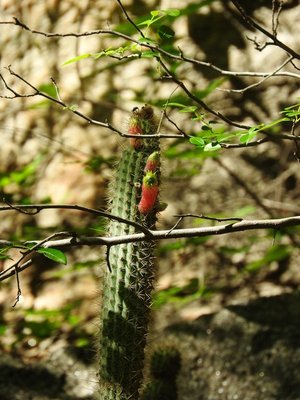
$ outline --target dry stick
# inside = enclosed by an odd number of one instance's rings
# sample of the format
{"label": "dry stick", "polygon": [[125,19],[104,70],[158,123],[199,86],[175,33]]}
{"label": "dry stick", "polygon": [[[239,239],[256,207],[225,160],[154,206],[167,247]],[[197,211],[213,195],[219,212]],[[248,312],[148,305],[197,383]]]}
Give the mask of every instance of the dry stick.
{"label": "dry stick", "polygon": [[[276,230],[289,227],[300,226],[300,215],[276,219],[254,220],[244,220],[227,224],[216,226],[180,229],[167,230],[149,231],[149,235],[142,233],[131,234],[111,237],[90,237],[74,235],[74,233],[69,233],[70,237],[57,240],[52,240],[45,242],[50,238],[39,242],[35,241],[36,245],[40,247],[53,248],[68,247],[91,246],[112,246],[129,243],[145,241],[173,239],[222,235],[227,234],[252,230],[272,229]],[[15,272],[9,267],[10,271],[6,270],[0,273],[0,282],[15,274]],[[29,266],[27,262],[18,267],[19,272]],[[66,232],[60,232],[62,233],[67,234]]]}
{"label": "dry stick", "polygon": [[[264,77],[270,74],[271,72],[236,71],[225,70],[209,62],[201,61],[184,55],[181,49],[179,48],[180,55],[173,54],[163,49],[158,46],[147,43],[141,43],[140,41],[133,38],[120,32],[108,29],[103,29],[79,33],[50,33],[41,31],[33,30],[24,24],[18,19],[14,17],[14,22],[10,21],[0,21],[0,24],[6,24],[18,26],[32,33],[44,36],[48,38],[56,37],[57,38],[74,37],[78,38],[91,36],[95,35],[106,34],[120,37],[131,42],[156,51],[171,59],[179,61],[185,61],[192,64],[213,69],[223,75],[232,76],[241,76]],[[276,76],[283,76],[297,78],[295,79],[300,79],[300,75],[287,71],[276,74]],[[128,58],[126,55],[125,57],[121,57],[121,59]],[[140,56],[138,54],[133,56]]]}
{"label": "dry stick", "polygon": [[[225,170],[238,185],[242,187],[245,191],[256,203],[266,214],[272,218],[274,218],[274,214],[263,202],[257,195],[254,191],[250,189],[246,182],[241,179],[238,175],[222,162],[219,158],[215,158],[214,161]],[[297,241],[291,234],[287,233],[287,235],[293,244],[293,245],[297,246],[298,245]]]}
{"label": "dry stick", "polygon": [[129,225],[133,226],[133,227],[147,235],[151,235],[150,231],[141,224],[138,223],[100,210],[82,206],[78,205],[58,204],[42,204],[20,205],[14,205],[4,201],[9,205],[5,206],[0,206],[0,212],[2,211],[15,210],[24,214],[35,215],[43,210],[50,209],[70,209],[79,211],[83,211],[89,213],[94,214],[116,221]]}
{"label": "dry stick", "polygon": [[277,37],[277,31],[279,24],[279,17],[283,8],[283,2],[282,0],[278,1],[276,0],[272,0],[272,32],[275,37]]}
{"label": "dry stick", "polygon": [[22,292],[19,277],[19,267],[23,260],[24,261],[30,261],[30,266],[32,262],[32,258],[35,253],[36,250],[42,247],[46,243],[55,238],[61,236],[70,236],[70,232],[57,232],[44,239],[30,248],[23,252],[23,254],[18,261],[6,270],[7,271],[11,269],[13,270],[15,275],[16,275],[17,289],[17,293],[16,297],[15,302],[12,307],[15,307],[19,301],[22,294]]}
{"label": "dry stick", "polygon": [[243,93],[250,89],[254,88],[261,85],[264,82],[273,76],[286,65],[292,61],[293,60],[293,56],[289,56],[284,62],[271,73],[262,79],[260,81],[250,85],[242,89],[227,89],[217,88],[218,91],[232,92],[235,93]]}
{"label": "dry stick", "polygon": [[279,39],[264,28],[253,20],[245,11],[242,6],[241,6],[237,0],[231,0],[231,1],[237,9],[241,15],[246,24],[252,28],[254,28],[262,33],[273,41],[272,45],[273,44],[279,47],[284,50],[294,58],[300,60],[300,54],[279,40]]}
{"label": "dry stick", "polygon": [[[15,95],[11,96],[6,96],[0,95],[0,98],[10,99],[19,98],[27,98],[36,96],[40,96],[45,98],[57,104],[73,113],[83,119],[89,123],[103,127],[109,129],[114,132],[118,134],[122,137],[134,137],[136,136],[127,133],[123,133],[108,122],[103,122],[95,120],[80,112],[74,109],[66,103],[47,94],[42,92],[24,78],[18,74],[13,71],[9,65],[8,69],[11,75],[19,79],[24,83],[34,90],[34,93],[30,94],[23,95],[18,93],[11,88],[7,83],[4,78],[0,72],[0,78],[4,83],[5,87]],[[177,138],[182,136],[180,135],[154,134],[152,135],[139,135],[140,138],[149,138],[153,137],[164,138]]]}

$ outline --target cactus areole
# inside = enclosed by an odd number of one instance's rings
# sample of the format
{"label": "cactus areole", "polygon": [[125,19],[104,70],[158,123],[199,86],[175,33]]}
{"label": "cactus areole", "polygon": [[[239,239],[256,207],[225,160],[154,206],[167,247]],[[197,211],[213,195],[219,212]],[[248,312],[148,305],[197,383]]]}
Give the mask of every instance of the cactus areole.
{"label": "cactus areole", "polygon": [[[109,252],[111,272],[107,269],[104,279],[103,286],[99,350],[99,369],[100,389],[99,400],[117,400],[138,399],[143,376],[144,356],[150,313],[151,297],[154,275],[153,242],[141,242],[113,246]],[[158,138],[151,138],[130,139],[127,148],[122,152],[122,156],[116,171],[115,179],[111,186],[111,213],[135,222],[142,224],[150,229],[154,229],[158,204],[157,200],[160,177],[159,164],[159,143]],[[140,109],[134,108],[130,119],[128,132],[137,135],[152,135],[156,133],[157,127],[154,117],[152,108],[146,105]],[[137,233],[137,228],[111,220],[108,234],[112,236]]]}

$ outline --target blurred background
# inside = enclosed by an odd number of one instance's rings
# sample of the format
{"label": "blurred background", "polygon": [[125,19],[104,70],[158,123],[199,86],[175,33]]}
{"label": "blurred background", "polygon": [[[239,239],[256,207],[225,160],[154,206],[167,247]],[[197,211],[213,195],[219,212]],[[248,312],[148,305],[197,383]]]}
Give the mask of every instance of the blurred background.
{"label": "blurred background", "polygon": [[[5,364],[11,364],[13,372],[3,376],[2,386],[15,374],[18,380],[7,396],[11,399],[87,399],[92,398],[96,382],[94,362],[101,279],[105,266],[103,248],[77,248],[67,252],[68,265],[60,265],[39,255],[32,266],[20,274],[22,299],[13,309],[16,294],[16,282],[14,278],[1,282],[0,301],[0,348]],[[0,99],[0,187],[2,199],[14,204],[55,203],[76,204],[93,208],[108,209],[109,182],[114,178],[114,168],[127,142],[112,131],[90,123],[46,99],[38,96],[16,99]],[[2,74],[13,89],[24,95],[34,91],[8,72],[7,66],[40,90],[54,97],[58,95],[51,78],[55,80],[61,100],[94,120],[111,123],[125,133],[132,107],[152,104],[159,121],[163,107],[167,100],[188,106],[192,103],[171,79],[166,79],[154,58],[121,58],[98,55],[105,50],[124,46],[124,40],[115,36],[97,35],[79,37],[44,37],[13,25],[0,25],[0,65]],[[194,321],[203,316],[218,312],[225,307],[265,296],[276,296],[293,292],[299,288],[299,228],[282,232],[256,231],[229,236],[163,241],[157,247],[158,280],[153,305],[154,312],[151,344],[159,343],[169,325]],[[299,215],[299,171],[294,142],[274,140],[252,148],[199,151],[185,139],[163,140],[162,145],[162,181],[161,199],[169,205],[159,216],[158,228],[169,229],[178,221],[173,215],[185,213],[203,214],[215,217],[267,218]],[[158,1],[124,0],[122,4],[136,23],[147,20],[152,10],[179,9],[177,17],[169,15],[143,30],[169,52],[180,48],[187,56],[211,63],[223,70],[273,72],[287,57],[285,52],[272,45],[259,52],[252,41],[264,44],[265,36],[246,28],[235,8],[228,1]],[[168,60],[168,66],[192,92],[212,107],[235,121],[251,125],[266,123],[280,118],[283,108],[300,102],[299,79],[285,76],[272,77],[249,91],[233,92],[259,81],[254,77],[227,76],[209,67]],[[0,21],[11,21],[14,16],[33,30],[59,33],[82,32],[100,29],[112,29],[138,38],[116,1],[94,0],[24,0],[20,2],[1,0]],[[57,231],[75,231],[87,235],[105,235],[106,220],[82,212],[66,210],[46,210],[34,215],[1,211],[0,239],[16,241],[37,240]],[[297,1],[283,1],[278,30],[281,40],[299,52],[299,5]],[[261,24],[271,29],[272,1],[243,1],[244,9]],[[196,135],[201,129],[201,122],[171,106],[168,114],[185,133]],[[10,260],[4,253],[0,260],[2,271],[19,257],[17,250],[9,250]],[[179,227],[192,227],[212,224],[201,219],[186,217]],[[163,117],[160,133],[178,133],[173,124]],[[39,377],[32,382],[32,363],[40,362]],[[158,36],[162,26],[176,33],[168,38]],[[273,132],[289,133],[290,126],[276,126]],[[181,398],[197,399],[196,394],[183,390]],[[13,95],[0,83],[1,95]],[[50,384],[33,389],[37,382],[44,380]],[[290,63],[284,70],[298,72]],[[221,124],[228,134],[233,130]],[[48,364],[54,374],[48,371],[43,363]]]}

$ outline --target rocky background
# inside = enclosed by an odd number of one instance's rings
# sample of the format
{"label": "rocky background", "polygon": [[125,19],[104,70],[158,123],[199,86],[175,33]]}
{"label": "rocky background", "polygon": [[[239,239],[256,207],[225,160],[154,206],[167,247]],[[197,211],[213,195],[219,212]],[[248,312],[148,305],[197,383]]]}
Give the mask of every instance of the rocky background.
{"label": "rocky background", "polygon": [[[166,340],[176,343],[182,351],[183,366],[179,381],[179,399],[277,400],[300,399],[300,381],[296,372],[299,367],[299,239],[294,234],[274,237],[282,256],[272,256],[273,232],[261,232],[178,243],[162,243],[158,250],[159,265],[157,291],[182,288],[155,312],[150,342],[152,347]],[[68,255],[69,265],[62,267],[44,259],[37,259],[35,265],[22,274],[23,302],[11,310],[17,292],[14,280],[0,283],[0,346],[1,350],[0,379],[1,400],[91,399],[95,390],[94,343],[97,321],[99,287],[104,266],[102,250],[83,248]],[[20,99],[0,99],[0,171],[2,196],[16,204],[20,201],[80,204],[87,207],[106,208],[108,195],[107,186],[113,175],[113,166],[126,142],[113,132],[89,123],[43,98],[29,97]],[[103,35],[78,38],[48,38],[11,25],[0,25],[0,60],[1,72],[14,89],[25,94],[33,93],[23,82],[10,76],[7,66],[41,90],[55,94],[51,78],[55,80],[62,100],[95,120],[109,121],[125,132],[130,110],[147,102],[154,105],[169,97],[175,84],[153,79],[153,61],[145,59],[128,62],[107,58],[96,60],[89,58],[64,66],[64,62],[76,56],[122,45],[122,40]],[[223,150],[219,162],[212,157],[197,159],[170,156],[171,142],[164,142],[164,174],[162,196],[169,206],[160,216],[159,227],[172,227],[176,221],[172,215],[184,213],[231,216],[238,211],[249,218],[281,217],[299,214],[299,168],[293,143],[280,141],[244,150]],[[179,47],[192,57],[213,63],[227,70],[273,71],[288,57],[283,51],[270,46],[259,53],[247,36],[264,42],[264,36],[247,30],[230,2],[213,1],[191,13],[178,18],[174,25]],[[116,1],[94,0],[44,0],[0,0],[0,21],[11,21],[14,16],[35,31],[67,33],[112,28],[124,22],[124,17]],[[242,94],[216,90],[208,98],[209,104],[235,120],[250,124],[271,121],[279,117],[281,109],[300,100],[299,79],[286,77],[272,77],[259,86]],[[0,239],[24,238],[34,240],[57,230],[88,230],[89,234],[103,233],[103,221],[77,212],[54,210],[32,216],[11,212],[1,212]],[[284,1],[278,30],[281,40],[299,52],[299,6],[297,1]],[[134,19],[155,9],[182,8],[182,1],[157,1],[127,0],[122,3]],[[186,64],[178,73],[192,87],[203,88],[220,75],[209,68],[196,68]],[[243,2],[248,12],[270,29],[272,1]],[[221,89],[240,89],[258,80],[237,77],[224,82]],[[192,129],[191,122],[174,113],[172,117],[184,130]],[[163,121],[163,133],[173,133],[175,128]],[[181,227],[203,223],[186,219]],[[190,145],[183,143],[175,149],[184,152]],[[1,84],[1,94],[11,95]],[[0,260],[4,269],[9,262]],[[292,66],[284,69],[297,72]],[[187,6],[198,2],[186,1]]]}

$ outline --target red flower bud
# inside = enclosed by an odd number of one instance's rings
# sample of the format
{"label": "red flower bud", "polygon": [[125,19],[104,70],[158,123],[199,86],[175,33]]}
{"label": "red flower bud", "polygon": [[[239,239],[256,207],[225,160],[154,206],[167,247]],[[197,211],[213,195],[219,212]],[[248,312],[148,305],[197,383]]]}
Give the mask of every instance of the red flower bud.
{"label": "red flower bud", "polygon": [[158,151],[155,151],[149,156],[146,162],[145,168],[144,172],[150,172],[148,171],[154,172],[158,170],[160,162],[160,156]]}
{"label": "red flower bud", "polygon": [[158,182],[158,180],[156,174],[150,171],[148,172],[147,172],[143,179],[142,189],[142,193],[140,202],[138,206],[138,208],[141,214],[147,214],[151,212],[156,203],[159,191]]}
{"label": "red flower bud", "polygon": [[[134,135],[139,135],[143,133],[142,128],[140,124],[140,122],[137,117],[134,116],[130,118],[129,124],[128,133]],[[138,149],[142,144],[142,139],[140,139],[130,138],[130,143],[133,148]]]}

